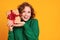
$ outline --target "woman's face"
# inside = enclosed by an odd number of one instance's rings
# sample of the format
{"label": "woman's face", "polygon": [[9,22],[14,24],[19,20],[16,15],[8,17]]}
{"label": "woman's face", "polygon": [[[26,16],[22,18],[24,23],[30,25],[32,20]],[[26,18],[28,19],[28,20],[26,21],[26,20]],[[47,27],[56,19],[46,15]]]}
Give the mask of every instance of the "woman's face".
{"label": "woman's face", "polygon": [[24,6],[26,7],[22,10],[22,14],[21,18],[25,21],[29,20],[31,16],[31,8],[28,6]]}

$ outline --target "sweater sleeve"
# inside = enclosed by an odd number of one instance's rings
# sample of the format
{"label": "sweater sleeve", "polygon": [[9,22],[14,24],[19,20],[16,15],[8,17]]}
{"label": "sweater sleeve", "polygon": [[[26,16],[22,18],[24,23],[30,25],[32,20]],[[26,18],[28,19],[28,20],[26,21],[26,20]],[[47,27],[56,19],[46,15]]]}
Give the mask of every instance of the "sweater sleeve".
{"label": "sweater sleeve", "polygon": [[36,19],[32,20],[31,25],[30,26],[28,22],[25,23],[24,27],[25,31],[24,32],[27,37],[28,40],[38,40],[39,30],[38,26],[38,22]]}
{"label": "sweater sleeve", "polygon": [[14,36],[13,31],[9,31],[8,36],[8,40],[14,40]]}

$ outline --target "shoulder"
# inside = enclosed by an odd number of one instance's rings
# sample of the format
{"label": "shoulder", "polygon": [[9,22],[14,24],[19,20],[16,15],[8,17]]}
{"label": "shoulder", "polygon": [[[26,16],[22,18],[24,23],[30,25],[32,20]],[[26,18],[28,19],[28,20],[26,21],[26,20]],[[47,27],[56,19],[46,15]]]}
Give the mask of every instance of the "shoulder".
{"label": "shoulder", "polygon": [[31,22],[34,23],[38,23],[38,20],[34,18],[35,19],[31,19]]}
{"label": "shoulder", "polygon": [[30,20],[32,21],[39,21],[35,18],[34,18],[32,19]]}
{"label": "shoulder", "polygon": [[27,23],[32,23],[30,24],[38,23],[38,20],[34,18],[33,19],[29,19],[29,20],[25,22]]}

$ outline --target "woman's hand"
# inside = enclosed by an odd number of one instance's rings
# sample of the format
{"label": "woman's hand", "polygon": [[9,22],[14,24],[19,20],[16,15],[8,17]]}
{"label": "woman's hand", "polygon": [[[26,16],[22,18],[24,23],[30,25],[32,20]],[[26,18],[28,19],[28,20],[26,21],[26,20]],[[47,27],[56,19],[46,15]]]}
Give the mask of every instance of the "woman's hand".
{"label": "woman's hand", "polygon": [[18,22],[20,23],[13,24],[13,26],[18,27],[20,27],[24,25],[26,23],[24,22]]}
{"label": "woman's hand", "polygon": [[12,27],[13,25],[13,21],[8,19],[8,23],[7,23],[9,27]]}
{"label": "woman's hand", "polygon": [[13,31],[13,27],[8,27],[9,29],[9,31]]}
{"label": "woman's hand", "polygon": [[[21,20],[19,16],[15,18],[15,22],[16,24],[13,23],[13,20],[9,20],[8,18],[8,24],[10,32],[11,31],[13,30],[13,27],[20,27],[24,25],[26,23],[24,22],[19,21]],[[18,13],[16,15],[20,14],[17,12],[19,11],[12,10],[16,13]],[[7,16],[12,12],[8,11],[7,14]]]}
{"label": "woman's hand", "polygon": [[13,31],[13,21],[8,19],[8,27],[10,31]]}

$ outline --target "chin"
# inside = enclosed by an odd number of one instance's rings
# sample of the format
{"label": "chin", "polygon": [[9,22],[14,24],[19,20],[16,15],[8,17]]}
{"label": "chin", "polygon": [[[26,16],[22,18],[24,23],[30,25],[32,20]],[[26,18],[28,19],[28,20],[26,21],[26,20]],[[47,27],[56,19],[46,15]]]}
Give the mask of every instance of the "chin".
{"label": "chin", "polygon": [[27,21],[29,20],[25,20],[23,21]]}
{"label": "chin", "polygon": [[30,19],[24,19],[24,21],[28,21]]}

